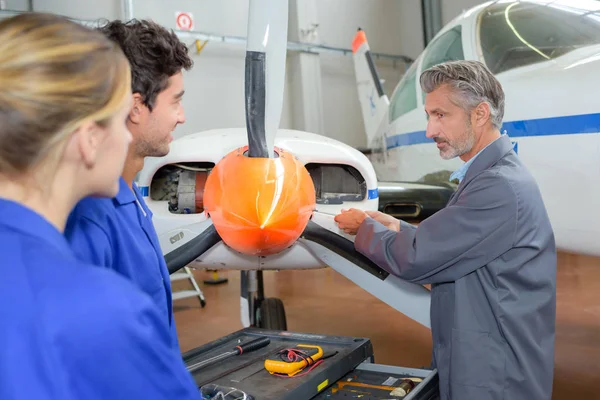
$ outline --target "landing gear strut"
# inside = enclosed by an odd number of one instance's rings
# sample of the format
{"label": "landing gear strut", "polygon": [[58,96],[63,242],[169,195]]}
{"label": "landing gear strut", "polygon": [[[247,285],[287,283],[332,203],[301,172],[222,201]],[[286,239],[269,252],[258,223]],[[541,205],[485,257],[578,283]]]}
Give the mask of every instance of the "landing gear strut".
{"label": "landing gear strut", "polygon": [[244,327],[252,326],[265,329],[274,330],[287,330],[287,325],[285,311],[283,303],[279,298],[265,298],[264,293],[264,288],[263,271],[257,271],[251,270],[241,272],[241,319]]}

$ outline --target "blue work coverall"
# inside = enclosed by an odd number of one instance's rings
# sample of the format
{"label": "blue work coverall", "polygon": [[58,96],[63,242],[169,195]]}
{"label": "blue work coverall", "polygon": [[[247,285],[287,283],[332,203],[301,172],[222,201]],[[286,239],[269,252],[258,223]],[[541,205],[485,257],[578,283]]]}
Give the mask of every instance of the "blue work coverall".
{"label": "blue work coverall", "polygon": [[551,398],[553,380],[556,302],[556,251],[553,231],[537,183],[514,152],[509,137],[502,136],[478,154],[446,207],[420,223],[418,227],[402,222],[400,232],[393,232],[369,217],[360,225],[355,241],[356,249],[393,275],[418,284],[432,284],[430,313],[433,344],[433,367],[438,368],[441,400],[547,400]]}
{"label": "blue work coverall", "polygon": [[2,256],[0,272],[0,344],[0,399],[21,400],[62,400],[199,399],[200,395],[178,352],[172,346],[169,332],[151,300],[128,281],[112,271],[85,264],[76,258],[63,235],[44,218],[30,209],[11,201],[0,199],[0,252]]}
{"label": "blue work coverall", "polygon": [[170,277],[152,220],[152,213],[145,203],[137,186],[133,183],[133,191],[121,177],[120,188],[115,198],[85,198],[78,203],[69,217],[65,231],[65,235],[76,254],[81,260],[111,269],[126,277],[153,299],[164,322],[169,327],[174,347],[179,348],[178,340],[172,307],[172,293]]}

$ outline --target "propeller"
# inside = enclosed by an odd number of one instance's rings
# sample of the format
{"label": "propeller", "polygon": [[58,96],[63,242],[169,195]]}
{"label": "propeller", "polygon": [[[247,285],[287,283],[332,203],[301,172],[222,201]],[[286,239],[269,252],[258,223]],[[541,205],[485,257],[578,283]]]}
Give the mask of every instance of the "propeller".
{"label": "propeller", "polygon": [[288,0],[250,0],[248,32],[245,66],[246,121],[248,145],[234,150],[225,156],[214,168],[206,181],[204,202],[206,211],[210,216],[217,232],[227,245],[244,254],[264,256],[277,253],[293,245],[305,228],[316,206],[315,189],[310,175],[304,166],[294,155],[274,146],[275,136],[279,126],[282,109],[287,46]]}
{"label": "propeller", "polygon": [[284,90],[288,28],[288,0],[250,0],[246,60],[245,90],[246,94],[246,120],[249,148],[248,157],[274,157],[274,146],[275,136],[280,123]]}

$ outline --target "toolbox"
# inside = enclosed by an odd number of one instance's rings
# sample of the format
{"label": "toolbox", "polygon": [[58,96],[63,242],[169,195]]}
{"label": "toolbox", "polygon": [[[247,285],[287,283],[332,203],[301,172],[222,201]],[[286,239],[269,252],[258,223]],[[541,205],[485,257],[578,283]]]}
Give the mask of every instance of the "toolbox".
{"label": "toolbox", "polygon": [[[202,399],[229,400],[239,399],[254,400],[297,400],[346,398],[416,400],[432,400],[437,398],[437,371],[431,370],[384,366],[375,364],[372,344],[368,338],[361,338],[246,328],[184,353],[182,357],[202,394]],[[307,359],[304,364],[297,364],[305,368],[292,372],[280,373],[270,367],[288,358],[293,349],[302,352],[307,346],[316,346],[322,350],[316,360]],[[405,396],[398,395],[398,386],[402,382],[407,386],[409,377],[414,384]],[[396,388],[395,396],[389,395]]]}
{"label": "toolbox", "polygon": [[[375,364],[366,361],[351,371],[313,399],[317,400],[330,399],[334,400],[341,399],[352,399],[371,400],[378,399],[395,400],[439,400],[439,387],[437,370],[417,369]],[[407,394],[396,393],[400,383],[408,380],[415,384]]]}

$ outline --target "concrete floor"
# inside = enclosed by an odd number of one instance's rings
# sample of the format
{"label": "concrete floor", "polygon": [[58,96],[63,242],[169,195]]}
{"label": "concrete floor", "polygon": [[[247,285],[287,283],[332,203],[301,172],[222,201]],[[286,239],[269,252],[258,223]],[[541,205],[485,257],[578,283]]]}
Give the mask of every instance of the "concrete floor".
{"label": "concrete floor", "polygon": [[[391,308],[331,269],[298,271],[264,272],[266,297],[278,297],[283,300],[286,308],[288,327],[290,331],[364,337],[370,338],[374,347],[376,362],[383,364],[398,365],[417,368],[429,365],[431,358],[431,338],[430,331]],[[600,259],[559,252],[558,277],[556,350],[555,355],[555,374],[553,400],[589,399],[597,398],[596,384],[600,375]],[[196,276],[208,303],[202,310],[196,297],[175,302],[175,316],[180,340],[181,350],[185,351],[242,328],[240,321],[239,288],[239,271],[224,271],[219,274],[228,278],[230,282],[216,286],[206,285],[201,282],[211,276],[205,271],[196,271]],[[179,290],[188,288],[183,282],[175,282],[172,289]]]}

